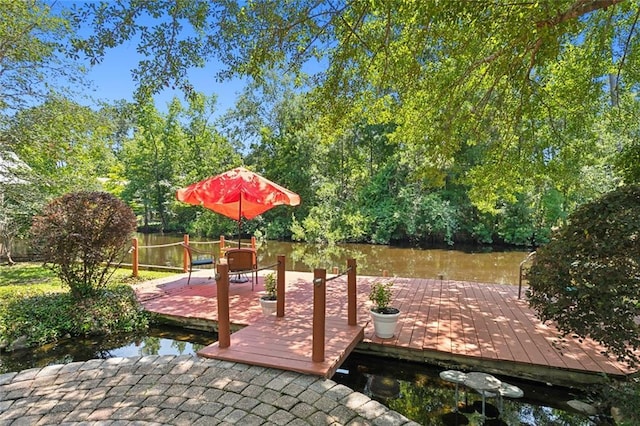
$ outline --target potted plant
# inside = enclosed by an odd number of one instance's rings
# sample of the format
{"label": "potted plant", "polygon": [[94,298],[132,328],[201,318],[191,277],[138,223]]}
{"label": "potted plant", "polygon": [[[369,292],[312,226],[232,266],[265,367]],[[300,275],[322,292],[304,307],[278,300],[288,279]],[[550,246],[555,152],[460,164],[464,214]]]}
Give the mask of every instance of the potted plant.
{"label": "potted plant", "polygon": [[396,326],[400,313],[399,309],[393,307],[389,307],[391,300],[393,281],[382,281],[373,283],[369,296],[369,300],[373,302],[374,306],[369,310],[374,324],[375,335],[382,338],[389,338],[393,337]]}
{"label": "potted plant", "polygon": [[265,293],[260,298],[260,302],[262,309],[264,315],[269,315],[276,311],[277,297],[277,293],[276,280],[275,273],[271,272],[265,276],[264,281]]}

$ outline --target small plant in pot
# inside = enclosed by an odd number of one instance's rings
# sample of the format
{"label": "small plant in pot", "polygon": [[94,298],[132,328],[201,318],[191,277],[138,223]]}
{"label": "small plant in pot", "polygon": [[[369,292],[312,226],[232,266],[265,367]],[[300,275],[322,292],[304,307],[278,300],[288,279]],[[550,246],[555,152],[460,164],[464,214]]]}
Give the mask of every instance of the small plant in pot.
{"label": "small plant in pot", "polygon": [[375,335],[381,338],[389,338],[393,337],[396,326],[400,313],[399,309],[389,306],[391,301],[393,281],[373,282],[369,296],[369,300],[373,302],[374,306],[370,310],[371,316],[374,323]]}
{"label": "small plant in pot", "polygon": [[276,279],[275,273],[271,272],[265,276],[264,281],[265,293],[260,297],[260,301],[262,309],[264,315],[269,315],[276,311],[277,298],[277,294]]}

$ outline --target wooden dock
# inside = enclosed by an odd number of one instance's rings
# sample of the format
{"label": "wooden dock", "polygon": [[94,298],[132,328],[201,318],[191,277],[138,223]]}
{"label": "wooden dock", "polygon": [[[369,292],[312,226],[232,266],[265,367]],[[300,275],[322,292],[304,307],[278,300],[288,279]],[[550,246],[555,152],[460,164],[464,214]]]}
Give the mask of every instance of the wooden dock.
{"label": "wooden dock", "polygon": [[338,368],[359,342],[363,340],[364,334],[362,326],[348,326],[346,318],[337,319],[333,318],[327,319],[326,328],[325,356],[323,362],[312,362],[312,326],[307,316],[286,316],[278,319],[275,314],[268,317],[264,317],[257,322],[232,334],[230,346],[224,349],[220,349],[217,342],[197,352],[200,356],[292,371],[329,378],[334,375]]}
{"label": "wooden dock", "polygon": [[[358,327],[347,331],[346,279],[340,278],[327,283],[326,361],[317,365],[311,362],[312,274],[286,271],[286,305],[284,318],[264,318],[258,300],[262,288],[262,276],[253,293],[250,284],[232,284],[230,290],[230,320],[237,332],[232,333],[230,348],[217,349],[215,344],[202,350],[200,355],[265,366],[289,365],[288,369],[329,377],[353,348],[357,352],[439,365],[448,368],[473,369],[556,384],[582,384],[602,381],[604,375],[619,377],[635,372],[624,365],[602,354],[604,348],[587,338],[582,344],[572,338],[560,343],[556,327],[541,323],[525,301],[517,298],[517,286],[431,279],[395,278],[393,306],[398,307],[402,314],[393,339],[375,338],[368,312],[369,306],[368,295],[371,283],[384,278],[358,276]],[[192,276],[190,287],[186,287],[186,275],[178,275],[173,279],[138,286],[136,291],[145,308],[172,323],[207,330],[215,329],[217,322],[216,284],[204,270]]]}

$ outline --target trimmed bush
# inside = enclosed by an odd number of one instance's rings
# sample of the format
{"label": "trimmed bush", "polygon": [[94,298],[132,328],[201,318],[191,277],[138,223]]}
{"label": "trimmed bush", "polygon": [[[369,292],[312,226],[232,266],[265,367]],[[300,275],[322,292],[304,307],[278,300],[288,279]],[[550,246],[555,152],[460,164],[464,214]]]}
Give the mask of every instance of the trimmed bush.
{"label": "trimmed bush", "polygon": [[36,248],[44,256],[46,264],[54,270],[64,284],[69,286],[72,296],[76,298],[90,297],[105,287],[111,275],[111,267],[123,254],[123,249],[129,242],[136,225],[136,219],[132,210],[123,202],[114,196],[104,192],[77,192],[64,195],[47,205],[42,215],[35,218],[31,231]]}

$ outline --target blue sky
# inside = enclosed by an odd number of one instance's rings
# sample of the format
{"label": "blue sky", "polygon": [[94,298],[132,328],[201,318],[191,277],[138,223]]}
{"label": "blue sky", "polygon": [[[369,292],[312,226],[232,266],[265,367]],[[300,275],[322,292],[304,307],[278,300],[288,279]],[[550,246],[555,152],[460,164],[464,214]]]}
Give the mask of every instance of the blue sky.
{"label": "blue sky", "polygon": [[[102,62],[89,69],[88,78],[93,82],[94,90],[91,94],[94,98],[109,101],[124,99],[128,101],[133,101],[133,94],[135,90],[135,84],[130,71],[136,67],[139,57],[136,51],[136,43],[132,41],[107,51]],[[217,95],[217,116],[233,106],[237,97],[244,85],[243,81],[238,79],[221,83],[216,81],[215,75],[220,69],[220,64],[210,63],[204,68],[189,70],[189,80],[197,91],[209,96],[213,94]],[[166,111],[167,105],[175,95],[183,102],[184,98],[181,91],[167,89],[155,96],[156,108],[161,111]]]}
{"label": "blue sky", "polygon": [[[132,101],[136,86],[130,71],[135,68],[141,58],[136,49],[138,37],[135,37],[112,49],[107,49],[101,62],[93,66],[90,65],[88,59],[84,64],[89,70],[87,76],[93,83],[92,91],[86,94],[97,100],[112,101],[123,100]],[[239,79],[222,82],[217,82],[215,76],[221,69],[221,65],[212,61],[204,68],[191,69],[188,74],[189,80],[195,90],[209,96],[213,94],[217,94],[217,104],[216,115],[220,115],[228,109],[234,106],[237,97],[244,87],[244,81]],[[168,104],[175,95],[183,102],[184,97],[181,91],[167,89],[155,96],[156,108],[161,111],[166,111]],[[45,0],[58,12],[63,8],[70,8],[75,4],[80,5],[93,1],[77,0]],[[81,34],[85,33],[90,34],[92,29],[88,27],[79,29]],[[151,20],[151,18],[141,16],[142,21]],[[189,27],[185,26],[184,31],[191,31]]]}

